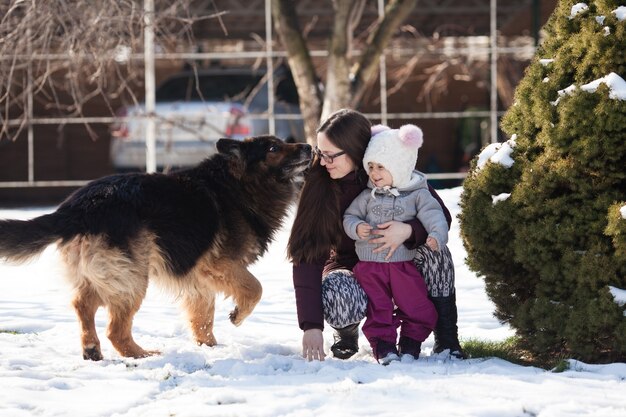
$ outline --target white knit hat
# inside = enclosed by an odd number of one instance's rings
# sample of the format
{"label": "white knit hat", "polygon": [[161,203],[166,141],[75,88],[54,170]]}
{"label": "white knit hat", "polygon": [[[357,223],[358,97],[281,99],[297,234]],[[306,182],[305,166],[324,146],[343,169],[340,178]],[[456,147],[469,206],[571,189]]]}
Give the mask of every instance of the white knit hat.
{"label": "white knit hat", "polygon": [[402,125],[399,129],[392,129],[383,125],[377,125],[372,127],[372,137],[365,152],[363,160],[363,165],[366,171],[368,170],[368,163],[371,162],[381,164],[391,173],[393,180],[393,186],[399,188],[405,187],[409,182],[417,161],[418,153],[418,149],[423,145],[423,131],[418,127],[412,124]]}

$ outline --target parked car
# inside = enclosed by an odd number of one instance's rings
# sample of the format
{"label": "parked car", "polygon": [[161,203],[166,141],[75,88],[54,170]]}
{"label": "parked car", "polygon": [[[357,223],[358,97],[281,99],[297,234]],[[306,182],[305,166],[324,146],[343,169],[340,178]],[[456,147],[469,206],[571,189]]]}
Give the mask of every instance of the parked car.
{"label": "parked car", "polygon": [[[249,68],[214,68],[179,73],[166,80],[156,90],[156,157],[158,170],[192,166],[216,151],[215,144],[219,138],[226,137],[240,139],[269,132],[268,120],[254,117],[268,112],[268,86],[264,69],[256,70]],[[111,125],[111,161],[116,171],[145,170],[146,165],[145,118],[145,103],[120,108],[117,115],[120,119]],[[274,114],[279,115],[300,115],[297,91],[290,73],[286,67],[279,67],[274,74],[275,97]],[[304,139],[304,126],[300,117],[276,120],[275,129],[276,136],[291,141]]]}

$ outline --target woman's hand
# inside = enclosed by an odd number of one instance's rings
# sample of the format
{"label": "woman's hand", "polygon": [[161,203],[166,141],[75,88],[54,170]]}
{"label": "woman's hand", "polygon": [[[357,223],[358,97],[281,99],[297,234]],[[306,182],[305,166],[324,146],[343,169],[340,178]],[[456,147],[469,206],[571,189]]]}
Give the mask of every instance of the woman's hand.
{"label": "woman's hand", "polygon": [[323,348],[324,341],[323,338],[322,330],[318,329],[310,329],[305,331],[304,332],[302,342],[303,349],[302,356],[309,361],[313,360],[317,360],[324,361],[325,354]]}
{"label": "woman's hand", "polygon": [[389,260],[397,248],[407,240],[411,235],[413,228],[408,224],[396,221],[392,221],[381,224],[379,224],[377,229],[371,231],[371,235],[379,235],[381,236],[370,240],[371,243],[378,244],[382,244],[372,252],[377,253],[388,250],[389,251],[385,259]]}

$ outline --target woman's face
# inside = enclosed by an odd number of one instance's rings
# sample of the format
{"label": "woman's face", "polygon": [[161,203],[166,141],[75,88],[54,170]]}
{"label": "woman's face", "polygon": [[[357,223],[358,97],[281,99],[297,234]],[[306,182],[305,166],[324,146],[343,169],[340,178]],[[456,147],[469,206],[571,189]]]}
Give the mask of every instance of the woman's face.
{"label": "woman's face", "polygon": [[[328,162],[323,158],[320,159],[320,164],[326,168],[329,174],[332,179],[338,179],[342,178],[351,172],[355,170],[355,164],[345,152],[344,154],[334,157],[332,162]],[[331,142],[324,132],[319,132],[317,136],[317,146],[320,152],[325,155],[333,155],[343,151]]]}

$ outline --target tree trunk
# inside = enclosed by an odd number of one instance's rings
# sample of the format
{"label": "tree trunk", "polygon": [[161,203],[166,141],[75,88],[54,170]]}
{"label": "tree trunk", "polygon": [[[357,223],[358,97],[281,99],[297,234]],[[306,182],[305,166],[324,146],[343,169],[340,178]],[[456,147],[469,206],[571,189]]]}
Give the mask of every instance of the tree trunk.
{"label": "tree trunk", "polygon": [[292,72],[299,96],[301,113],[304,121],[306,140],[311,145],[316,145],[316,130],[320,121],[322,102],[322,96],[311,57],[297,19],[294,2],[289,0],[272,0],[272,11],[275,27],[287,52],[289,65]]}
{"label": "tree trunk", "polygon": [[350,61],[354,29],[360,20],[366,0],[334,0],[333,5],[335,13],[334,23],[329,48],[329,52],[322,118],[325,118],[333,112],[341,108],[348,107],[350,103],[351,95]]}

